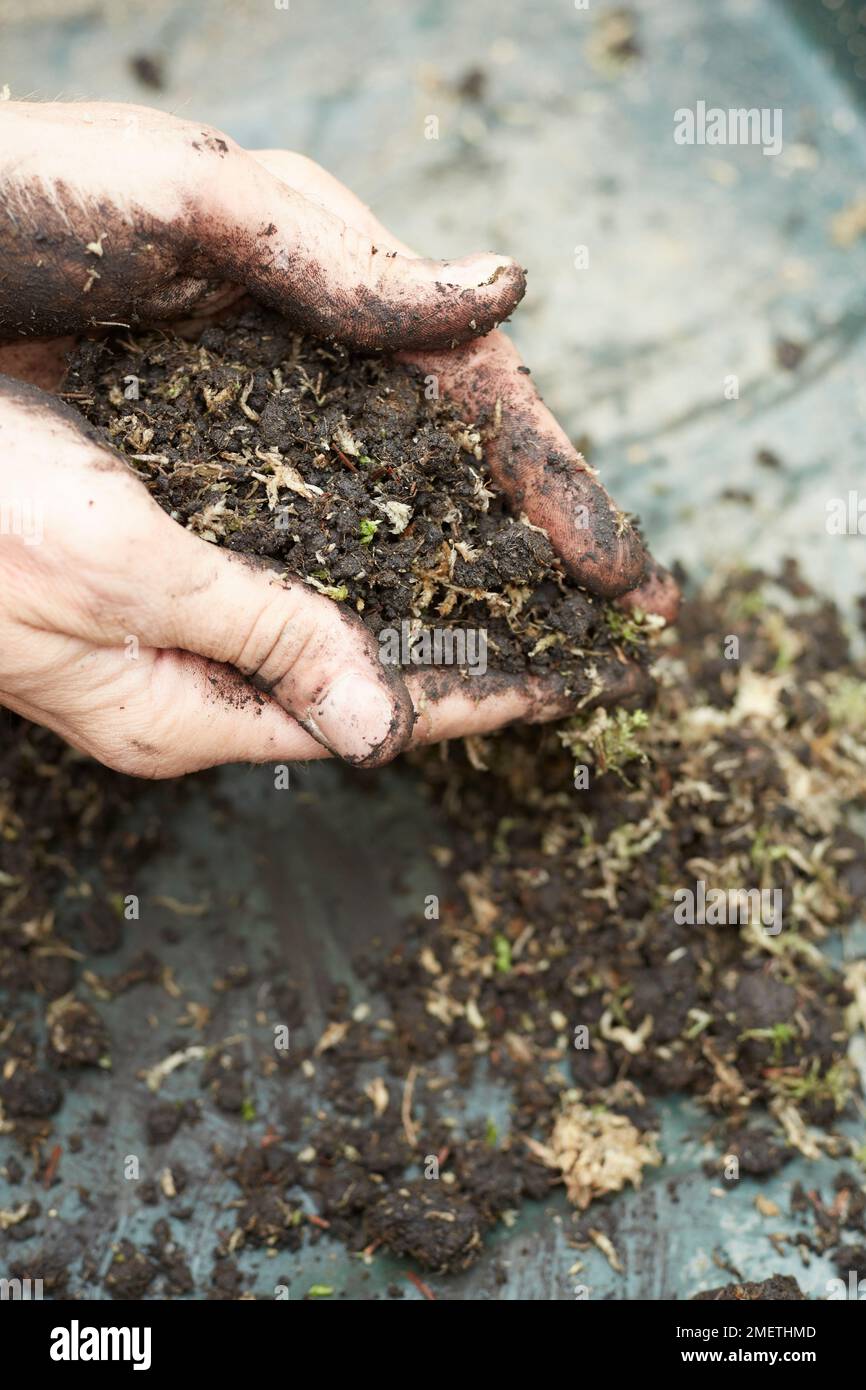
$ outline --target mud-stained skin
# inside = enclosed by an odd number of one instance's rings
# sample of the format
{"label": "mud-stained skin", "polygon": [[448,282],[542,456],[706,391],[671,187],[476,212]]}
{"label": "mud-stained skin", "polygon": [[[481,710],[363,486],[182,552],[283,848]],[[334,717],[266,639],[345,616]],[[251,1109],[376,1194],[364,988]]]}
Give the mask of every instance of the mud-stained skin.
{"label": "mud-stained skin", "polygon": [[[597,593],[610,598],[632,589],[649,570],[641,539],[558,429],[538,428],[537,396],[517,358],[496,348],[501,335],[476,343],[515,309],[526,289],[522,268],[495,256],[448,263],[418,260],[360,231],[270,174],[222,133],[144,108],[7,103],[0,111],[0,366],[41,385],[55,385],[58,352],[73,335],[99,333],[112,324],[133,327],[195,317],[243,287],[305,331],[381,352],[411,348],[426,372],[442,372],[443,388],[483,425],[492,472],[516,508],[547,530],[573,576]],[[483,710],[477,724],[503,723],[495,711],[533,722],[569,713],[584,692],[530,679],[521,685],[489,673],[483,682],[455,684],[439,671],[422,677],[416,704],[400,672],[375,660],[371,666],[393,713],[386,734],[352,762],[365,768],[383,765],[424,734],[424,706],[443,705],[443,723],[459,733],[452,708]],[[94,446],[94,472],[127,467],[71,408],[0,376],[0,392],[35,410],[49,410]],[[281,680],[262,682],[258,672],[227,668],[210,682],[207,698],[231,705],[269,699]],[[324,687],[304,700],[303,728],[333,753],[315,722]],[[629,674],[605,676],[605,701],[629,697]],[[347,643],[373,642],[360,620],[344,613]],[[654,571],[646,592],[665,602],[663,572]],[[590,524],[574,525],[582,512]]]}
{"label": "mud-stained skin", "polygon": [[669,625],[676,622],[680,611],[682,596],[676,581],[670,572],[651,557],[648,567],[639,587],[615,600],[616,606],[626,610],[640,609],[647,613],[660,614]]}
{"label": "mud-stained skin", "polygon": [[249,284],[256,297],[282,313],[292,325],[321,337],[332,336],[368,349],[395,350],[408,342],[433,349],[449,346],[455,336],[486,334],[519,303],[525,288],[524,276],[516,265],[499,278],[501,307],[492,308],[482,293],[437,279],[426,295],[410,285],[384,295],[360,284],[344,290],[334,284],[332,271],[303,253],[272,249],[263,227],[249,235],[243,230],[223,231],[214,219],[205,219],[205,248],[201,244],[203,218],[191,204],[170,226],[162,226],[141,206],[124,211],[106,202],[82,210],[70,188],[59,183],[50,197],[37,185],[25,190],[25,209],[16,210],[12,196],[0,221],[0,339],[70,335],[110,325],[140,326],[185,316],[224,282]]}
{"label": "mud-stained skin", "polygon": [[125,459],[106,442],[101,432],[68,404],[33,384],[0,374],[0,401],[5,399],[31,411],[61,422],[98,451],[98,458],[94,460],[94,467],[103,469],[110,468],[129,474],[129,469]]}
{"label": "mud-stained skin", "polygon": [[639,533],[627,515],[619,510],[581,455],[571,448],[559,426],[546,412],[524,366],[502,335],[495,335],[504,345],[503,350],[469,343],[440,358],[427,356],[423,360],[425,372],[441,370],[447,391],[483,429],[487,462],[493,475],[510,500],[516,514],[523,512],[546,530],[571,575],[595,594],[620,601],[622,606],[659,614],[668,622],[674,622],[681,602],[678,588],[671,575],[649,555]]}
{"label": "mud-stained skin", "polygon": [[428,372],[441,373],[444,389],[484,430],[486,455],[492,474],[508,496],[516,513],[525,512],[547,531],[573,577],[600,596],[611,599],[638,586],[646,570],[649,558],[639,535],[626,515],[620,512],[581,456],[574,451],[554,421],[539,420],[539,396],[509,343],[500,336],[501,346],[467,344],[443,356],[410,357]]}
{"label": "mud-stained skin", "polygon": [[[525,276],[519,266],[512,266],[473,289],[448,282],[448,263],[427,292],[420,293],[415,285],[389,286],[387,295],[362,284],[345,289],[335,284],[332,269],[303,250],[293,252],[272,246],[266,225],[249,235],[242,230],[218,242],[210,268],[231,281],[245,280],[257,300],[282,313],[293,325],[322,339],[332,337],[365,350],[395,351],[410,342],[426,350],[448,349],[455,340],[486,335],[510,314],[525,294]],[[499,286],[494,308],[481,290],[494,281]],[[433,261],[417,261],[419,269],[434,266]]]}
{"label": "mud-stained skin", "polygon": [[[377,742],[371,742],[369,752],[363,756],[340,755],[343,761],[360,768],[371,768],[384,766],[409,746],[417,717],[411,696],[398,669],[381,663],[374,638],[358,616],[339,606],[338,611],[341,623],[345,627],[347,642],[351,641],[353,646],[363,646],[371,658],[370,664],[376,680],[392,705],[393,713],[385,737]],[[317,700],[325,693],[321,688],[310,700],[310,717],[298,721],[305,730],[332,753],[337,752],[323,735],[316,721]]]}
{"label": "mud-stained skin", "polygon": [[254,714],[259,716],[266,704],[267,698],[251,679],[245,677],[233,667],[225,666],[215,667],[213,663],[202,660],[201,666],[201,677],[203,693],[206,699],[220,703],[234,709],[251,709]]}
{"label": "mud-stained skin", "polygon": [[453,725],[468,733],[483,732],[524,723],[544,723],[570,716],[579,708],[587,713],[599,707],[646,707],[652,700],[655,686],[650,675],[633,663],[607,657],[597,662],[594,678],[584,672],[578,684],[555,675],[543,677],[519,677],[488,670],[482,678],[468,680],[455,668],[439,668],[416,672],[407,678],[418,713],[414,743],[424,744],[448,736]]}
{"label": "mud-stained skin", "polygon": [[38,181],[21,188],[6,186],[5,208],[0,216],[0,333],[7,341],[20,337],[76,334],[110,322],[133,326],[188,311],[208,288],[207,280],[183,271],[197,259],[191,224],[162,228],[142,209],[133,209],[131,218],[108,202],[82,207],[73,190],[61,182],[50,195]]}
{"label": "mud-stained skin", "polygon": [[188,312],[211,287],[206,275],[192,273],[192,267],[205,267],[190,221],[164,228],[140,207],[127,214],[106,201],[82,208],[70,186],[58,182],[49,196],[38,182],[20,189],[7,184],[4,188],[6,206],[0,216],[0,337],[11,343],[14,339],[77,334],[109,324],[141,325]]}
{"label": "mud-stained skin", "polygon": [[8,103],[0,113],[0,340],[79,333],[107,324],[135,326],[181,317],[223,282],[243,286],[302,329],[370,349],[439,348],[485,334],[511,313],[525,292],[525,275],[517,264],[489,255],[448,263],[384,254],[369,240],[278,179],[221,133],[142,108]]}
{"label": "mud-stained skin", "polygon": [[[649,564],[641,538],[546,411],[508,340],[491,330],[511,313],[525,293],[525,272],[512,261],[491,255],[443,264],[415,258],[346,190],[302,158],[278,152],[247,153],[221,132],[153,110],[128,106],[7,103],[0,107],[0,371],[3,338],[91,331],[107,323],[136,325],[192,317],[231,286],[243,286],[304,330],[372,350],[407,350],[424,370],[442,376],[442,389],[486,427],[488,462],[516,508],[546,530],[573,577],[601,596],[612,599],[639,587]],[[636,592],[631,606],[651,604],[669,618],[677,602],[670,580]]]}

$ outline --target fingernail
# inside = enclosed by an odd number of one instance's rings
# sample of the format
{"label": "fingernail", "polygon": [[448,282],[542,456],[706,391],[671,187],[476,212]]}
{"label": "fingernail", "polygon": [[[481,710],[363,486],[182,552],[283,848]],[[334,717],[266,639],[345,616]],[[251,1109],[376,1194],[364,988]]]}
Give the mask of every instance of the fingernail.
{"label": "fingernail", "polygon": [[386,691],[377,683],[360,674],[348,672],[338,678],[310,713],[309,728],[314,735],[321,734],[323,740],[340,756],[353,762],[365,761],[387,739],[393,728],[395,717],[394,706]]}
{"label": "fingernail", "polygon": [[457,287],[480,289],[489,285],[504,273],[516,275],[520,273],[518,267],[509,258],[489,253],[479,253],[463,260],[449,262],[446,271],[447,279]]}

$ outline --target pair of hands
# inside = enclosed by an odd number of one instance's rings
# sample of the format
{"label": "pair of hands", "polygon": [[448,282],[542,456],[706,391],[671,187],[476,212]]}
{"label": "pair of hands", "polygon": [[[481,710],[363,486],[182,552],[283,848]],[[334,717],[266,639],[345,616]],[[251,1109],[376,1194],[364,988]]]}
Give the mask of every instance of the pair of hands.
{"label": "pair of hands", "polygon": [[5,206],[0,235],[0,703],[44,725],[113,768],[145,777],[172,776],[223,762],[300,760],[335,754],[361,766],[379,765],[409,745],[489,730],[515,720],[542,720],[563,713],[557,695],[539,679],[473,681],[471,697],[458,686],[440,700],[427,699],[423,677],[381,665],[375,640],[356,617],[297,581],[285,581],[203,541],[170,520],[131,472],[76,413],[51,394],[62,381],[66,353],[79,333],[172,320],[189,331],[248,291],[306,330],[363,348],[394,351],[438,377],[440,390],[470,418],[487,425],[487,455],[493,475],[518,513],[545,528],[571,574],[590,591],[673,618],[678,595],[540,400],[510,341],[495,329],[524,295],[524,274],[512,260],[487,253],[448,263],[417,258],[391,236],[353,195],[306,158],[281,151],[245,152],[217,131],[141,107],[7,103],[0,106],[0,164]]}

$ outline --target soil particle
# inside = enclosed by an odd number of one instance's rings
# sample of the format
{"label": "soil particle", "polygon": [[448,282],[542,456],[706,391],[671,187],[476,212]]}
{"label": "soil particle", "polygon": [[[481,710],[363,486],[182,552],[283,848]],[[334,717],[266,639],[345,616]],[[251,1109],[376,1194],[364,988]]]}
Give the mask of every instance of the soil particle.
{"label": "soil particle", "polygon": [[55,1239],[25,1255],[19,1260],[9,1262],[12,1277],[33,1282],[42,1279],[43,1292],[55,1297],[62,1298],[66,1292],[71,1270],[81,1256],[81,1244],[79,1239],[69,1231],[61,1230]]}
{"label": "soil particle", "polygon": [[777,338],[774,347],[775,358],[778,365],[787,371],[794,371],[801,364],[808,350],[806,346],[798,342],[784,338]]}
{"label": "soil particle", "polygon": [[172,1235],[170,1223],[164,1218],[155,1223],[152,1234],[152,1240],[147,1252],[148,1256],[155,1262],[164,1278],[164,1296],[179,1297],[194,1292],[194,1282],[184,1251],[178,1246]]}
{"label": "soil particle", "polygon": [[129,60],[129,67],[136,79],[145,87],[154,91],[162,91],[165,87],[165,79],[163,61],[160,57],[145,53],[132,56]]}
{"label": "soil particle", "polygon": [[58,953],[52,954],[33,955],[31,962],[31,973],[32,987],[40,994],[52,1001],[69,993],[74,985],[75,977],[75,967],[73,961],[67,956]]}
{"label": "soil particle", "polygon": [[808,1297],[801,1291],[795,1277],[777,1274],[760,1282],[732,1283],[715,1289],[704,1291],[694,1295],[693,1301],[805,1301]]}
{"label": "soil particle", "polygon": [[241,1296],[245,1278],[235,1262],[227,1257],[219,1256],[214,1263],[210,1288],[207,1295],[210,1300],[235,1300]]}
{"label": "soil particle", "polygon": [[113,1299],[134,1301],[142,1299],[149,1290],[158,1273],[158,1266],[145,1254],[139,1250],[128,1239],[122,1239],[115,1251],[111,1265],[104,1279],[103,1286]]}
{"label": "soil particle", "polygon": [[428,1269],[437,1270],[467,1268],[477,1259],[482,1250],[480,1213],[468,1198],[442,1191],[430,1191],[431,1184],[421,1181],[399,1187],[378,1199],[366,1212],[365,1231],[369,1241],[386,1246],[392,1253],[410,1257]]}
{"label": "soil particle", "polygon": [[756,1177],[764,1177],[777,1172],[795,1156],[795,1150],[779,1142],[778,1135],[762,1127],[749,1130],[732,1140],[728,1151],[738,1158],[740,1174]]}
{"label": "soil particle", "polygon": [[201,1084],[208,1087],[218,1109],[227,1114],[236,1114],[242,1111],[246,1097],[247,1089],[245,1077],[246,1064],[238,1048],[227,1048],[211,1057],[205,1066],[202,1073]]}
{"label": "soil particle", "polygon": [[181,1107],[177,1104],[169,1102],[157,1102],[148,1109],[146,1120],[146,1132],[149,1143],[154,1144],[165,1143],[174,1136],[180,1126],[182,1115]]}
{"label": "soil particle", "polygon": [[49,1037],[47,1051],[48,1059],[60,1068],[105,1065],[109,1056],[110,1044],[107,1030],[103,1021],[92,1006],[68,995],[50,1006],[48,1012]]}
{"label": "soil particle", "polygon": [[62,1099],[62,1088],[53,1073],[41,1070],[18,1067],[11,1076],[0,1081],[0,1099],[6,1112],[13,1118],[45,1118],[51,1116],[59,1109]]}
{"label": "soil particle", "polygon": [[242,1233],[244,1242],[256,1247],[296,1250],[302,1245],[302,1212],[298,1206],[285,1200],[276,1192],[265,1189],[255,1192],[240,1204],[237,1214],[237,1230]]}

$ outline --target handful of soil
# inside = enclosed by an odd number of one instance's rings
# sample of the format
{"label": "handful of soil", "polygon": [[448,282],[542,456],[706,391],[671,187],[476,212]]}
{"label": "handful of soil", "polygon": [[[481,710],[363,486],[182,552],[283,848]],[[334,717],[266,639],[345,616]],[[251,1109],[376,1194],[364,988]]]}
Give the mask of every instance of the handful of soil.
{"label": "handful of soil", "polygon": [[565,572],[545,532],[510,513],[485,464],[483,435],[445,403],[430,397],[437,388],[420,370],[303,337],[272,312],[255,306],[203,332],[196,343],[159,332],[82,343],[71,361],[66,394],[125,457],[160,505],[181,523],[211,542],[270,562],[356,612],[379,639],[383,660],[414,666],[448,666],[462,678],[486,672],[554,677],[560,693],[589,708],[619,683],[626,658],[640,665],[653,620],[625,614],[582,590]]}

